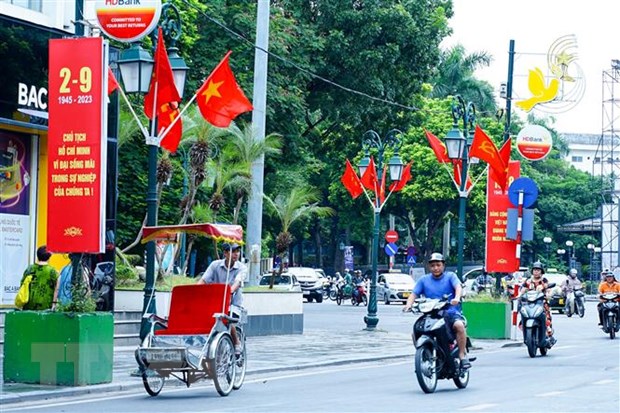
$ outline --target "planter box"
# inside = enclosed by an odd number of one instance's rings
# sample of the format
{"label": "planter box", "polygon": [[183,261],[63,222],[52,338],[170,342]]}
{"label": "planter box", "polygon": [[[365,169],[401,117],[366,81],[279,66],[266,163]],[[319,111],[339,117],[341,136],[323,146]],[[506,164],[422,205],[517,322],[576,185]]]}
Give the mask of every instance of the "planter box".
{"label": "planter box", "polygon": [[[269,291],[270,292],[244,291],[244,306],[248,312],[248,320],[245,330],[247,336],[277,335],[286,334],[303,334],[303,295],[299,292]],[[115,311],[142,311],[144,299],[144,293],[140,290],[116,290],[114,299]],[[168,317],[171,292],[155,292],[157,314],[161,317]]]}
{"label": "planter box", "polygon": [[462,304],[463,313],[467,319],[467,333],[469,337],[483,339],[509,339],[511,326],[511,308],[510,303],[504,302],[478,302],[464,301]]}
{"label": "planter box", "polygon": [[107,312],[87,313],[80,314],[72,313],[60,313],[45,311],[14,311],[6,314],[3,373],[5,382],[33,383],[75,386],[111,382],[113,366],[113,315]]}
{"label": "planter box", "polygon": [[[144,290],[122,290],[116,289],[114,293],[114,311],[142,311],[144,303]],[[156,291],[155,294],[154,299],[156,303],[156,312],[159,317],[167,317],[169,313],[169,308],[171,293],[167,291]]]}

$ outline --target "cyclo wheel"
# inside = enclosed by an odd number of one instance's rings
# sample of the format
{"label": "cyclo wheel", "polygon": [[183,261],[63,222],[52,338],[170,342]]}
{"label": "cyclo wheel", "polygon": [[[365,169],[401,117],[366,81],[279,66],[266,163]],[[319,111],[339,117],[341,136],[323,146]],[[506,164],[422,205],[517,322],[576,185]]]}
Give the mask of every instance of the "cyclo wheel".
{"label": "cyclo wheel", "polygon": [[433,351],[428,344],[417,349],[415,355],[415,371],[418,382],[420,386],[425,393],[433,393],[435,390],[437,385],[438,377],[436,369],[436,361],[433,355]]}
{"label": "cyclo wheel", "polygon": [[165,381],[165,377],[161,376],[158,372],[148,369],[142,372],[142,379],[144,387],[147,392],[150,396],[156,396],[160,393],[163,388]]}
{"label": "cyclo wheel", "polygon": [[239,326],[235,326],[237,337],[242,346],[242,350],[239,356],[235,355],[236,361],[235,373],[234,378],[233,385],[233,389],[236,390],[240,389],[243,384],[246,373],[246,343],[245,336],[243,330]]}
{"label": "cyclo wheel", "polygon": [[234,346],[231,338],[227,333],[219,336],[215,345],[216,346],[214,358],[208,360],[208,367],[213,379],[216,390],[222,396],[226,396],[232,391],[235,377],[235,361]]}

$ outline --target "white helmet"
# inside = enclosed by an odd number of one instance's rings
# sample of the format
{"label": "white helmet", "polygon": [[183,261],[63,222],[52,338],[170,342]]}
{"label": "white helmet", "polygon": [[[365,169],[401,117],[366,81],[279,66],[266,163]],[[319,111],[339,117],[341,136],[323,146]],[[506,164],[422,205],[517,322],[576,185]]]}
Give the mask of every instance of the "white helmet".
{"label": "white helmet", "polygon": [[569,275],[573,278],[575,278],[578,274],[577,270],[573,268],[571,270],[570,268]]}

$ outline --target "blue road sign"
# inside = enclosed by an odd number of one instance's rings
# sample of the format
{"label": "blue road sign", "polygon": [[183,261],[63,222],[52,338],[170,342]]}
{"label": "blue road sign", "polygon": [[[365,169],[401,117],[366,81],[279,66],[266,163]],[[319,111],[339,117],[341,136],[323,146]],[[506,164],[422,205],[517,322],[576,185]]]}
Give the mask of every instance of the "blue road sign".
{"label": "blue road sign", "polygon": [[536,184],[531,178],[522,177],[515,180],[510,186],[508,192],[508,197],[510,202],[516,207],[518,207],[519,193],[523,191],[523,207],[527,208],[534,204],[537,198],[538,194],[538,188]]}
{"label": "blue road sign", "polygon": [[411,266],[416,264],[416,261],[415,256],[411,255],[407,256],[407,264]]}
{"label": "blue road sign", "polygon": [[398,251],[398,246],[394,243],[387,243],[385,247],[385,253],[389,256],[394,256]]}

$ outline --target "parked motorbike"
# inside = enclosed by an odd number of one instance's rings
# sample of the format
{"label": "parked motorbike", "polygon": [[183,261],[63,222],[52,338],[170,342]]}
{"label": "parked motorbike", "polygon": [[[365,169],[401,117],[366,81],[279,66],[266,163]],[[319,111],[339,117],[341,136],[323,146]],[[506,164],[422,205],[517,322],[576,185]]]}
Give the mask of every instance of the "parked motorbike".
{"label": "parked motorbike", "polygon": [[566,298],[566,303],[565,312],[567,316],[571,318],[572,314],[578,314],[581,319],[585,316],[584,294],[581,287],[575,287],[573,291],[568,291]]}
{"label": "parked motorbike", "polygon": [[[449,305],[449,299],[447,295],[440,299],[426,299],[422,298],[416,299],[416,308],[423,314],[415,322],[413,328],[413,339],[416,350],[415,357],[415,369],[417,380],[422,390],[426,393],[433,393],[436,388],[438,379],[452,379],[459,389],[467,388],[469,380],[469,369],[461,369],[456,339],[443,318],[443,312]],[[467,342],[467,351],[472,346],[468,337]],[[477,358],[469,358],[470,363]]]}
{"label": "parked motorbike", "polygon": [[601,295],[603,312],[602,327],[603,331],[609,335],[610,339],[614,339],[616,334],[620,329],[620,304],[617,300],[620,294],[616,293],[606,293]]}
{"label": "parked motorbike", "polygon": [[364,306],[368,306],[368,299],[366,293],[365,284],[364,282],[361,282],[357,283],[354,289],[351,297],[351,301],[352,305],[360,306],[358,305],[362,302]]}
{"label": "parked motorbike", "polygon": [[[523,329],[523,339],[528,351],[529,356],[535,358],[538,349],[543,357],[546,355],[548,350],[553,346],[553,342],[547,339],[546,332],[546,317],[544,309],[544,304],[545,296],[541,291],[532,290],[526,292],[521,296],[520,303],[520,312]],[[549,288],[555,287],[555,283],[550,283]]]}

